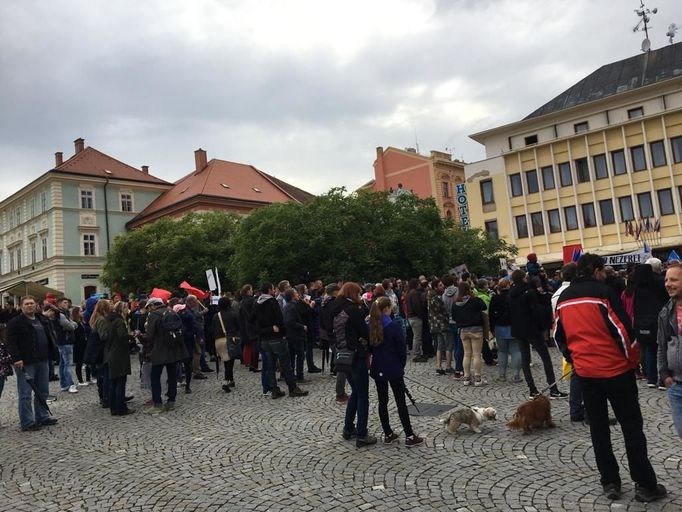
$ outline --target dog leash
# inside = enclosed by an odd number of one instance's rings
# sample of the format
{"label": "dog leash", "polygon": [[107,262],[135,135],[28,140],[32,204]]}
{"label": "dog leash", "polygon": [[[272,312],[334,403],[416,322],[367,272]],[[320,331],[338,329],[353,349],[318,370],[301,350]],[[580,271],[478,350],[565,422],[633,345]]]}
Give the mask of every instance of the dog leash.
{"label": "dog leash", "polygon": [[569,375],[573,372],[573,368],[571,368],[558,379],[557,379],[552,383],[544,388],[539,392],[539,394],[543,394],[554,386],[559,382],[563,380]]}
{"label": "dog leash", "polygon": [[421,383],[411,378],[404,374],[404,379],[405,379],[417,385],[425,388],[433,393],[437,394],[445,398],[450,402],[455,402],[455,405],[458,405],[469,408],[473,407],[462,402],[454,399],[452,397],[445,394]]}

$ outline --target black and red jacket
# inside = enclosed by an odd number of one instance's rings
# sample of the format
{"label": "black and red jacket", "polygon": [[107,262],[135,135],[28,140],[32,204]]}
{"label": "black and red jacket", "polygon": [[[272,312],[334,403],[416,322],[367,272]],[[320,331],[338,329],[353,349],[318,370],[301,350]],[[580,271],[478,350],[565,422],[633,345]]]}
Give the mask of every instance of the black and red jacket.
{"label": "black and red jacket", "polygon": [[558,347],[567,359],[573,363],[577,375],[581,377],[594,378],[606,378],[618,376],[636,367],[639,362],[639,351],[637,343],[629,330],[630,322],[620,300],[610,287],[592,278],[579,278],[571,282],[570,286],[563,291],[557,303],[555,319],[556,323],[554,338]]}

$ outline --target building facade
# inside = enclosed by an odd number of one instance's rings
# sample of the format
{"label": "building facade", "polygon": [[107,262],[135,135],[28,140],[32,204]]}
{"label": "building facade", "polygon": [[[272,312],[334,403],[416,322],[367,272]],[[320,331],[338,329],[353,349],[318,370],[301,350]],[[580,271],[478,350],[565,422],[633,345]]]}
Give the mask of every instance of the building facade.
{"label": "building facade", "polygon": [[395,192],[401,189],[412,192],[420,198],[434,197],[443,218],[453,218],[456,222],[460,221],[459,210],[457,203],[457,184],[464,184],[464,163],[458,160],[452,160],[452,156],[448,153],[436,151],[431,151],[430,156],[421,155],[411,148],[403,150],[392,147],[376,147],[376,159],[373,163],[375,178],[360,188],[370,190]]}
{"label": "building facade", "polygon": [[520,121],[472,135],[473,139],[485,146],[487,159],[465,165],[471,224],[518,246],[517,262],[523,264],[528,253],[536,253],[542,263],[561,263],[565,246],[580,245],[584,251],[607,255],[633,251],[645,243],[659,254],[682,243],[682,52],[682,42],[602,67]]}
{"label": "building facade", "polygon": [[90,147],[85,147],[84,139],[76,139],[75,154],[64,162],[61,152],[55,154],[55,167],[0,203],[0,288],[3,304],[11,300],[6,291],[25,281],[37,283],[59,291],[76,302],[104,290],[100,277],[108,248],[118,234],[124,232],[126,224],[172,185],[149,174],[148,167],[136,169]]}

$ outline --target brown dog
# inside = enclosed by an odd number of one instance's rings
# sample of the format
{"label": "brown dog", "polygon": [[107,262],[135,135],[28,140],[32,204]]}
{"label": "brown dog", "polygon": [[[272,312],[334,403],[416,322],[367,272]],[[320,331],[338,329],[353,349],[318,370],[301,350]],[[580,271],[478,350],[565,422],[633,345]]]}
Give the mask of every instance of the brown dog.
{"label": "brown dog", "polygon": [[532,430],[545,427],[554,428],[555,425],[551,417],[551,408],[549,399],[544,395],[539,395],[532,400],[527,401],[520,405],[511,421],[507,422],[507,427],[511,430],[523,430],[524,434],[529,434]]}

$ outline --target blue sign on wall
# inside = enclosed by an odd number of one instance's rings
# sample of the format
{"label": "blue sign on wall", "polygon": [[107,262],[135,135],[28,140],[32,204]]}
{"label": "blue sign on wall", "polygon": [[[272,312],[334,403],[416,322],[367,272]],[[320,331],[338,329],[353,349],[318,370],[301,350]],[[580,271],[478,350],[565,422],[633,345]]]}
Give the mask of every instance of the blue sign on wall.
{"label": "blue sign on wall", "polygon": [[457,203],[459,210],[459,214],[462,227],[466,230],[469,226],[469,221],[468,202],[465,184],[456,184],[456,197]]}

